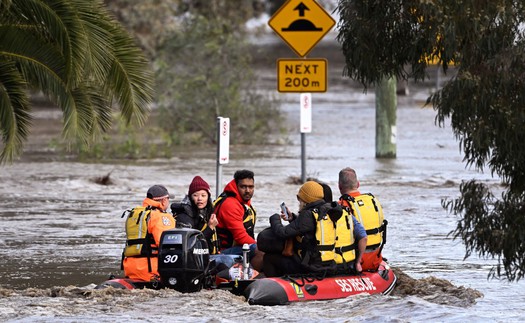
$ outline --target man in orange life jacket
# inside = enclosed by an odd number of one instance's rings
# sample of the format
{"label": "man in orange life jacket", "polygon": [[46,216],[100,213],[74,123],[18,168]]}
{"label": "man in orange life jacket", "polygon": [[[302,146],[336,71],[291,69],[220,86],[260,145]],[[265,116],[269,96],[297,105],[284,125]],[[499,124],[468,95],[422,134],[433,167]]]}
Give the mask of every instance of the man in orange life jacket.
{"label": "man in orange life jacket", "polygon": [[221,245],[221,254],[237,254],[242,255],[242,248],[243,244],[247,244],[251,247],[249,257],[252,265],[256,270],[260,270],[262,266],[263,253],[257,249],[254,233],[254,229],[256,220],[256,213],[250,202],[254,193],[254,173],[249,170],[237,170],[234,175],[234,179],[225,186],[223,194],[223,200],[216,204],[214,211],[218,220],[217,231]]}
{"label": "man in orange life jacket", "polygon": [[148,281],[153,281],[159,278],[157,255],[160,238],[163,231],[175,228],[175,220],[172,215],[165,212],[170,205],[168,189],[161,185],[154,185],[147,190],[147,195],[143,202],[142,206],[147,207],[151,207],[151,212],[149,216],[147,234],[150,235],[151,247],[152,252],[151,257],[143,256],[125,257],[123,261],[123,267],[125,276],[133,280]]}
{"label": "man in orange life jacket", "polygon": [[381,252],[386,239],[386,223],[381,205],[377,199],[371,194],[361,194],[359,190],[359,182],[355,170],[348,167],[343,169],[339,173],[339,180],[338,184],[341,195],[339,199],[339,203],[351,211],[351,212],[364,227],[368,236],[367,245],[365,252],[362,257],[362,270],[374,271],[377,270],[383,258]]}

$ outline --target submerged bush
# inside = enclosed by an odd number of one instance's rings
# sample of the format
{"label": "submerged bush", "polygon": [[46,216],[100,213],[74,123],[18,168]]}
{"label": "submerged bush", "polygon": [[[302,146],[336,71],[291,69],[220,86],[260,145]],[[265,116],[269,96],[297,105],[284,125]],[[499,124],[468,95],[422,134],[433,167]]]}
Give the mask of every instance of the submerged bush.
{"label": "submerged bush", "polygon": [[251,67],[252,59],[246,35],[242,30],[233,28],[228,21],[217,17],[211,19],[196,15],[184,19],[172,38],[168,39],[160,50],[156,61],[158,92],[161,118],[162,122],[159,126],[172,134],[173,143],[215,143],[217,116],[230,117],[231,123],[232,143],[241,143],[246,144],[268,142],[271,134],[277,132],[281,125],[281,118],[277,103],[256,90],[256,78]]}

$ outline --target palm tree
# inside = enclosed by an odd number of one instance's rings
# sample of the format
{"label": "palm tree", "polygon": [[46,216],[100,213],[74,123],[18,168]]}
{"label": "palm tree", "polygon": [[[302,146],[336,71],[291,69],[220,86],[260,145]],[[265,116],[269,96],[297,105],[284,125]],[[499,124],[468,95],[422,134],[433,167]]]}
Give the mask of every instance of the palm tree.
{"label": "palm tree", "polygon": [[0,0],[0,131],[2,135],[0,158],[0,164],[13,161],[21,152],[32,122],[28,93],[34,90],[40,91],[58,106],[63,111],[63,136],[69,139],[77,138],[87,144],[96,139],[99,134],[108,130],[111,126],[113,105],[118,106],[122,117],[127,123],[135,121],[140,125],[144,123],[153,94],[153,78],[145,58],[130,36],[110,15],[100,0]]}

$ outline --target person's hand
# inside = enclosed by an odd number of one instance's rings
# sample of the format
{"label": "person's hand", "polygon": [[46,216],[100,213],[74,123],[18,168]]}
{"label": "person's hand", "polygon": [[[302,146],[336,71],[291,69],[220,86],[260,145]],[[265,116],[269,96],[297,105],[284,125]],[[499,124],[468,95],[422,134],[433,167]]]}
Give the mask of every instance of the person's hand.
{"label": "person's hand", "polygon": [[361,273],[362,271],[362,267],[361,262],[356,262],[355,267],[355,268],[357,272],[357,273]]}
{"label": "person's hand", "polygon": [[218,225],[218,221],[216,215],[214,213],[210,215],[210,218],[208,222],[208,226],[213,230],[215,230],[216,226]]}
{"label": "person's hand", "polygon": [[289,207],[285,206],[287,214],[286,214],[281,210],[280,216],[282,220],[289,221],[291,221],[293,218],[292,214],[288,208]]}

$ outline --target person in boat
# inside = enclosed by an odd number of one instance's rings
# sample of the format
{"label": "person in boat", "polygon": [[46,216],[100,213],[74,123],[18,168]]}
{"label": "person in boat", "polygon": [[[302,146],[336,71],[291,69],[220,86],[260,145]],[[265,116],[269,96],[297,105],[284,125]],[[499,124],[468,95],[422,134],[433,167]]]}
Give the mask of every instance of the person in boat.
{"label": "person in boat", "polygon": [[221,254],[242,255],[242,248],[244,244],[248,244],[250,249],[249,256],[251,265],[257,270],[260,270],[262,266],[263,253],[258,250],[255,238],[254,231],[256,220],[256,212],[251,203],[255,188],[254,177],[254,173],[249,170],[239,170],[234,173],[234,178],[225,186],[224,190],[214,203],[214,211],[218,219],[217,230],[219,238],[221,250]]}
{"label": "person in boat", "polygon": [[[292,214],[287,220],[291,222],[284,227],[281,221],[285,213],[271,215],[270,220],[271,229],[277,238],[285,240],[293,237],[293,254],[289,256],[282,253],[265,253],[262,272],[268,277],[275,277],[290,274],[309,274],[314,273],[326,275],[336,274],[338,270],[336,259],[339,258],[349,264],[355,260],[355,250],[353,231],[345,224],[340,226],[340,230],[346,230],[347,242],[349,250],[345,250],[345,254],[337,256],[335,250],[337,238],[336,223],[343,218],[343,209],[336,203],[327,203],[324,199],[326,189],[320,183],[313,181],[308,181],[300,187],[297,197],[299,204],[299,215]],[[366,235],[358,238],[366,239]]]}
{"label": "person in boat", "polygon": [[[336,261],[339,273],[358,272],[356,273],[362,272],[362,257],[365,252],[368,238],[365,228],[346,208],[343,212],[344,217],[348,217],[343,221],[349,221],[351,216],[351,218],[353,229],[354,245],[357,249],[355,255],[350,255],[350,257],[356,257],[349,263],[342,261],[345,257],[339,257],[340,261]],[[333,203],[333,195],[332,190],[328,184],[319,182],[323,188],[324,199],[326,203]],[[344,249],[347,244],[342,240],[344,240],[341,236],[336,243],[336,249],[341,247]],[[346,223],[339,223],[338,221],[337,226],[346,225]]]}
{"label": "person in boat", "polygon": [[368,237],[366,249],[362,257],[362,269],[368,271],[376,271],[383,259],[382,254],[382,250],[385,242],[387,221],[384,218],[382,207],[378,200],[370,193],[363,194],[358,190],[360,185],[356,173],[354,169],[349,167],[342,169],[339,173],[339,179],[338,184],[341,195],[338,202],[349,211],[362,224],[366,230]]}
{"label": "person in boat", "polygon": [[[317,263],[321,263],[320,257],[309,257],[308,263],[303,264],[303,260],[307,253],[315,253],[316,246],[315,239],[316,224],[314,216],[312,212],[315,208],[325,204],[323,197],[324,197],[323,188],[319,183],[312,181],[308,181],[301,186],[297,195],[297,199],[299,203],[299,209],[298,214],[291,213],[287,207],[287,212],[290,216],[286,218],[281,210],[281,214],[273,214],[270,218],[270,227],[277,239],[292,241],[293,247],[293,251],[291,255],[286,255],[281,252],[275,253],[268,252],[264,254],[263,269],[264,275],[268,277],[277,277],[289,274],[298,274],[309,273],[305,265]],[[281,219],[291,222],[287,225],[283,226]]]}
{"label": "person in boat", "polygon": [[[175,229],[175,220],[172,215],[166,212],[169,206],[169,193],[165,186],[161,185],[152,185],[148,190],[141,207],[137,207],[130,211],[130,215],[126,222],[126,233],[127,235],[126,248],[124,249],[122,266],[125,276],[131,279],[139,281],[159,281],[157,254],[159,243],[162,233],[166,230]],[[136,217],[140,221],[135,221]]]}
{"label": "person in boat", "polygon": [[171,203],[171,209],[172,213],[176,220],[176,228],[190,228],[198,230],[202,232],[207,241],[210,254],[217,254],[220,248],[217,237],[216,228],[218,221],[216,216],[213,212],[213,203],[211,197],[211,192],[209,184],[200,176],[195,176],[189,186],[188,193],[181,202]]}

